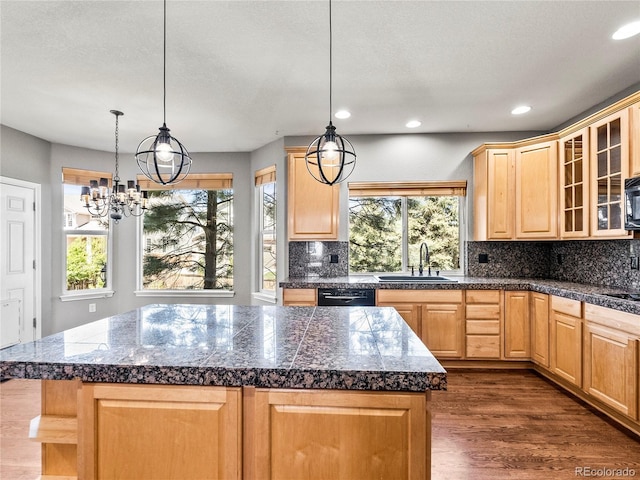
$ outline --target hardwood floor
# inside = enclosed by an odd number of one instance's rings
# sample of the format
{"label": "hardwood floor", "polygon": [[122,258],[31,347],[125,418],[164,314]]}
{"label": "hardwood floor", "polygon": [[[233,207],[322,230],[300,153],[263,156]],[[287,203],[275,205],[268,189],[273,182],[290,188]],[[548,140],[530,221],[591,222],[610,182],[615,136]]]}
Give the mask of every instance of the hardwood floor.
{"label": "hardwood floor", "polygon": [[[449,391],[432,393],[433,417],[432,480],[494,480],[507,479],[530,480],[552,480],[575,479],[589,476],[604,479],[640,477],[640,439],[626,435],[591,410],[534,373],[527,371],[449,371]],[[40,444],[27,440],[29,420],[40,413],[40,383],[33,380],[12,380],[0,384],[0,480],[35,480],[39,476]],[[634,470],[626,475],[597,475],[596,469],[626,469]],[[576,468],[583,468],[581,476]]]}

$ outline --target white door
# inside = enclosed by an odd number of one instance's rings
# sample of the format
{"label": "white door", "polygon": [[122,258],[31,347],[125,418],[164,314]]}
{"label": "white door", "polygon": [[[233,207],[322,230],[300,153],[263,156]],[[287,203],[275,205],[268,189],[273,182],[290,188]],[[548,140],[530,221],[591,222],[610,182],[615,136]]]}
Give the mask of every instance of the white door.
{"label": "white door", "polygon": [[3,309],[7,317],[0,320],[0,336],[3,344],[17,343],[12,338],[16,328],[15,322],[18,322],[17,330],[20,343],[29,342],[39,337],[40,328],[36,327],[36,321],[39,290],[36,286],[36,222],[35,205],[38,185],[3,178],[0,187],[0,301],[7,303],[11,299],[19,301],[18,319],[12,309]]}

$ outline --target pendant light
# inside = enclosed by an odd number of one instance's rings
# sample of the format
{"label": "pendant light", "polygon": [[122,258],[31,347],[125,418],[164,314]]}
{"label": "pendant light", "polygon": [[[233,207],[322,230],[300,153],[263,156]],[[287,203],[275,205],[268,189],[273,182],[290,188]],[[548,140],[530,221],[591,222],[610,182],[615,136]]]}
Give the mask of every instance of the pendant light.
{"label": "pendant light", "polygon": [[332,21],[331,0],[329,0],[329,106],[329,123],[324,134],[315,138],[309,146],[305,155],[305,160],[308,171],[319,182],[330,185],[344,181],[354,171],[356,160],[356,154],[353,146],[349,140],[337,134],[331,120],[332,110]]}
{"label": "pendant light", "polygon": [[141,171],[153,182],[164,185],[176,184],[187,176],[191,168],[192,160],[186,148],[175,138],[170,134],[170,130],[166,124],[166,0],[164,0],[163,74],[163,126],[159,128],[159,134],[147,137],[138,146],[135,157]]}
{"label": "pendant light", "polygon": [[100,180],[90,180],[90,185],[81,187],[81,200],[88,211],[93,217],[105,217],[108,215],[117,224],[122,217],[135,216],[142,216],[147,208],[147,192],[141,192],[139,184],[129,179],[126,186],[120,183],[119,172],[119,130],[118,119],[124,113],[117,110],[109,110],[115,117],[115,174],[113,178],[113,186],[110,192],[107,178],[100,178]]}

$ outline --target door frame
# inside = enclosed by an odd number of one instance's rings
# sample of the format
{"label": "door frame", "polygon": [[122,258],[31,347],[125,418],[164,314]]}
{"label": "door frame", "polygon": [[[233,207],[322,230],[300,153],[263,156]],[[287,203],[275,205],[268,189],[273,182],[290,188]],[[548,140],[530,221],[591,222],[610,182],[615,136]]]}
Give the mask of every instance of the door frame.
{"label": "door frame", "polygon": [[34,254],[35,258],[34,281],[34,314],[36,319],[35,340],[41,338],[42,334],[42,243],[41,224],[41,185],[36,183],[3,176],[0,176],[0,184],[4,184],[14,186],[30,189],[34,191],[35,212],[34,219]]}

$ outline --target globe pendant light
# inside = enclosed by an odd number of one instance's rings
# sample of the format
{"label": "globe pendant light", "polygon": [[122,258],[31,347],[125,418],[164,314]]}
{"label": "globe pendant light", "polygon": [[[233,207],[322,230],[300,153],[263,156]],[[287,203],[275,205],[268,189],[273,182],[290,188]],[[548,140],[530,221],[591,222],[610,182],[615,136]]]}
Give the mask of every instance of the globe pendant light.
{"label": "globe pendant light", "polygon": [[315,138],[308,147],[305,157],[306,166],[310,174],[319,182],[330,185],[344,181],[354,171],[356,160],[356,154],[353,146],[349,140],[336,133],[336,129],[331,122],[332,106],[332,27],[331,0],[329,0],[329,35],[330,39],[329,58],[329,123],[324,134]]}
{"label": "globe pendant light", "polygon": [[170,134],[170,130],[166,124],[166,0],[164,0],[164,20],[163,65],[163,126],[159,128],[159,134],[147,137],[138,146],[135,157],[141,171],[153,182],[164,185],[176,184],[187,176],[191,168],[192,160],[186,148],[175,138]]}

